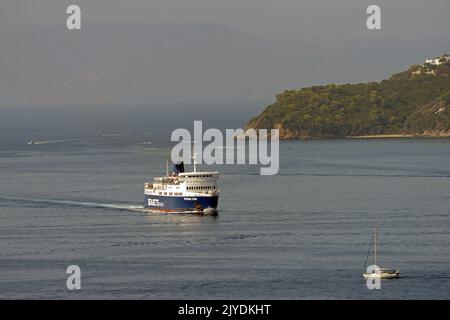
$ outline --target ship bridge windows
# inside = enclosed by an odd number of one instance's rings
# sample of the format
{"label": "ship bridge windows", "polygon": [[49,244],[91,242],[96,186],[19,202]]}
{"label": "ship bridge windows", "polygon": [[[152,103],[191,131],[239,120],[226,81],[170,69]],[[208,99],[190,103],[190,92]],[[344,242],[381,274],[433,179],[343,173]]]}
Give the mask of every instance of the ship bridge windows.
{"label": "ship bridge windows", "polygon": [[187,175],[183,177],[187,178],[191,178],[189,179],[196,178],[211,178],[215,177],[211,174],[198,174],[194,175]]}
{"label": "ship bridge windows", "polygon": [[186,188],[188,189],[186,190],[211,190],[216,189],[216,186],[191,186]]}

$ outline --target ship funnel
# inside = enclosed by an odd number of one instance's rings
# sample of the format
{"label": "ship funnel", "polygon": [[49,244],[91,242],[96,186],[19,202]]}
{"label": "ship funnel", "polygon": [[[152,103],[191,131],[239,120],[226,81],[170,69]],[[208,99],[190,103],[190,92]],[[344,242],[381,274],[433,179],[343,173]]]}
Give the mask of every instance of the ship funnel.
{"label": "ship funnel", "polygon": [[185,172],[184,167],[184,162],[180,162],[178,163],[174,163],[173,166],[173,173],[177,175],[180,173],[184,173]]}

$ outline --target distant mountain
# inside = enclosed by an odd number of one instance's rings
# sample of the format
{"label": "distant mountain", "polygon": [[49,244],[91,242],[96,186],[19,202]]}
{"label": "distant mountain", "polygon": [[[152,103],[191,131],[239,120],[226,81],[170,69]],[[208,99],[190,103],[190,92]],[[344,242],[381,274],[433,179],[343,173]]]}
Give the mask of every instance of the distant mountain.
{"label": "distant mountain", "polygon": [[[18,27],[0,31],[1,46],[0,65],[0,95],[4,103],[5,99],[22,103],[131,103],[164,100],[195,100],[204,98],[244,96],[250,93],[243,88],[245,83],[253,83],[253,77],[262,78],[265,70],[259,66],[278,64],[277,46],[253,35],[225,25],[212,23],[138,23],[86,22],[80,31],[68,31],[64,26],[39,26],[34,29]],[[259,90],[255,85],[253,90],[256,95]]]}
{"label": "distant mountain", "polygon": [[288,88],[294,83],[301,87],[338,81],[353,82],[364,81],[369,73],[374,80],[384,79],[390,70],[402,70],[407,67],[406,61],[420,62],[420,57],[431,51],[447,51],[448,43],[445,37],[436,36],[407,38],[375,33],[370,36],[349,34],[338,36],[302,32],[298,37],[266,36],[219,23],[201,22],[122,22],[85,20],[81,30],[68,31],[63,20],[59,25],[35,24],[24,24],[19,21],[6,24],[0,20],[0,106],[12,104],[25,105],[58,105],[134,104],[167,102],[228,101],[267,101],[280,90]]}
{"label": "distant mountain", "polygon": [[289,90],[277,95],[275,103],[266,108],[261,114],[248,122],[247,128],[263,129],[276,128],[280,129],[280,138],[285,139],[331,138],[355,136],[390,135],[450,136],[450,56],[446,55],[433,59],[427,59],[423,65],[413,65],[407,71],[395,74],[388,79],[380,82],[353,84],[316,86],[295,90]]}

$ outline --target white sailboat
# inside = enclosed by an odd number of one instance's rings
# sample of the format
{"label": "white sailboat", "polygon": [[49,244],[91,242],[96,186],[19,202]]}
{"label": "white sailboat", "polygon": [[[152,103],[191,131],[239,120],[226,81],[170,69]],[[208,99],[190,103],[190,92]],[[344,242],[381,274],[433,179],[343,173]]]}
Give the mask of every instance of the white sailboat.
{"label": "white sailboat", "polygon": [[[370,245],[368,253],[364,267],[364,271],[362,274],[365,279],[372,278],[390,279],[397,278],[400,276],[400,272],[397,268],[397,270],[388,269],[384,268],[377,268],[372,271],[374,272],[367,272],[366,269],[367,259],[369,255],[370,251]],[[374,235],[374,265],[377,266],[377,232],[375,228]]]}

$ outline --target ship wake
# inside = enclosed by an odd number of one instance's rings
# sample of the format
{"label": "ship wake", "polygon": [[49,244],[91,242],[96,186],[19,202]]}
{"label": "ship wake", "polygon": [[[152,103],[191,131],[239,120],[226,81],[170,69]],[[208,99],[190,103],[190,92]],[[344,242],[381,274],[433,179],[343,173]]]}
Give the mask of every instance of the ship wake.
{"label": "ship wake", "polygon": [[141,205],[108,203],[88,202],[83,201],[63,200],[46,199],[34,198],[12,197],[5,197],[1,196],[0,200],[9,201],[20,202],[45,204],[52,205],[66,206],[81,207],[102,208],[116,210],[126,211],[145,212],[145,208]]}

